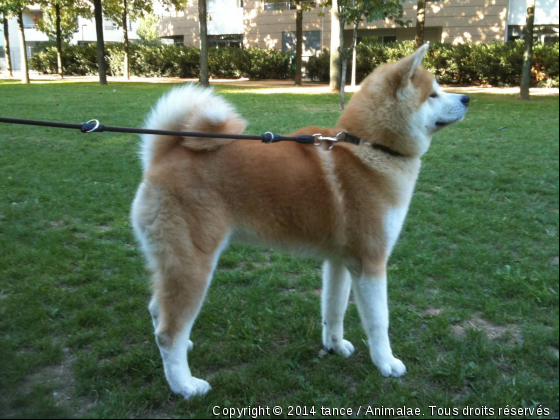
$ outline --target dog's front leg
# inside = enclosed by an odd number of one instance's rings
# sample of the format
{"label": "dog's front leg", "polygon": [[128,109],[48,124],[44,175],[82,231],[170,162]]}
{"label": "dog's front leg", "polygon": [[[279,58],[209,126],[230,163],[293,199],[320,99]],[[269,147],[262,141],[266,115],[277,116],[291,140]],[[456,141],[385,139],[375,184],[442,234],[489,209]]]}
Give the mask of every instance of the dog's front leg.
{"label": "dog's front leg", "polygon": [[353,278],[353,287],[356,301],[364,329],[367,335],[372,359],[374,363],[379,369],[384,377],[399,377],[405,374],[406,368],[404,364],[398,359],[394,357],[392,351],[388,334],[389,320],[389,316],[387,296],[387,278],[385,269],[381,269],[373,274],[362,274],[358,277]]}

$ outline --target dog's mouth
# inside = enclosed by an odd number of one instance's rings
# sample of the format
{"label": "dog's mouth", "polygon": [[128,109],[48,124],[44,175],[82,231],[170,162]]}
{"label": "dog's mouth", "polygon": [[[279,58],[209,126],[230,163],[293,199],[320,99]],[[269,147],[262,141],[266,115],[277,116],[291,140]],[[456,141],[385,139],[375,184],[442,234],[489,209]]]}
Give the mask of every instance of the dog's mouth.
{"label": "dog's mouth", "polygon": [[448,126],[461,121],[463,117],[461,117],[451,121],[440,121],[435,123],[435,124],[438,129],[444,128]]}

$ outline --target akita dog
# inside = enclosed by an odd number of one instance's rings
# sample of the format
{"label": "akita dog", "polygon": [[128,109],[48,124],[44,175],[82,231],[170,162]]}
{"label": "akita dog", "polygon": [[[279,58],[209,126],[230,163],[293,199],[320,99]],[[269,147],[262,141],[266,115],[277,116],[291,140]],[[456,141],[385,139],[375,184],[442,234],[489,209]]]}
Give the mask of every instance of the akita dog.
{"label": "akita dog", "polygon": [[[468,107],[470,97],[442,92],[433,76],[420,65],[428,49],[426,44],[410,56],[398,62],[381,66],[367,77],[348,105],[335,128],[307,127],[294,134],[333,136],[344,131],[358,141],[335,143],[332,148],[286,142],[267,144],[253,141],[188,138],[151,135],[143,135],[141,150],[144,175],[132,207],[132,224],[153,275],[153,298],[149,306],[166,376],[172,391],[186,398],[207,393],[211,388],[207,382],[192,376],[187,360],[187,351],[191,349],[190,333],[205,296],[221,253],[232,242],[262,244],[324,260],[322,301],[323,347],[346,358],[354,352],[354,346],[343,338],[343,320],[352,287],[368,342],[372,360],[384,377],[400,377],[406,372],[405,365],[393,355],[388,334],[389,323],[386,266],[406,216],[420,168],[422,155],[427,152],[434,134],[444,127],[462,120]],[[247,125],[230,104],[209,89],[190,85],[173,90],[160,100],[147,119],[147,128],[233,134],[241,134]]]}

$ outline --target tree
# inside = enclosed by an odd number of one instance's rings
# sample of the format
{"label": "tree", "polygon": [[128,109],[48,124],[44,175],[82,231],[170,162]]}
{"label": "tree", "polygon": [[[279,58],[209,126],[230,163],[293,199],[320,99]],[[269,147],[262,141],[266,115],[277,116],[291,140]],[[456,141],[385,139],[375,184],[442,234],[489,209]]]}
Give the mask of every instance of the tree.
{"label": "tree", "polygon": [[11,59],[11,54],[9,38],[9,33],[8,16],[6,11],[2,11],[2,16],[4,32],[5,58],[6,56],[6,67],[9,77],[13,77],[13,73]]}
{"label": "tree", "polygon": [[[316,7],[316,1],[300,0],[289,0],[290,10],[291,6],[295,6],[296,12],[296,55],[295,53],[296,61],[295,86],[302,86],[303,62],[303,20],[304,12],[309,11]],[[279,0],[275,0],[274,4],[279,5]],[[282,7],[281,12],[285,11]]]}
{"label": "tree", "polygon": [[29,6],[35,3],[33,0],[0,0],[0,10],[2,10],[5,15],[11,16],[15,16],[17,20],[20,43],[20,47],[21,53],[20,52],[22,77],[22,83],[26,84],[30,84],[27,52],[27,48],[26,44],[23,20],[23,12]]}
{"label": "tree", "polygon": [[296,0],[294,1],[296,8],[296,62],[295,85],[298,86],[302,86],[302,78],[303,46],[303,10],[304,12],[303,4],[303,0]]}
{"label": "tree", "polygon": [[[347,73],[347,62],[356,45],[358,31],[358,27],[364,19],[368,22],[379,20],[389,19],[402,26],[406,25],[402,20],[404,13],[402,5],[398,0],[338,0],[336,4],[338,21],[340,33],[339,38],[339,50],[341,65],[340,90],[340,109],[344,109],[345,99],[345,89]],[[350,45],[346,48],[344,40],[344,32],[346,24],[354,26]]]}
{"label": "tree", "polygon": [[152,43],[159,42],[160,39],[158,35],[160,17],[154,14],[147,14],[139,20],[138,25],[136,32],[142,41]]}
{"label": "tree", "polygon": [[100,82],[101,85],[107,85],[106,66],[104,46],[103,25],[103,12],[101,0],[93,0],[94,6],[94,11],[96,27],[97,45],[98,67]]}
{"label": "tree", "polygon": [[72,38],[78,27],[78,16],[91,17],[91,11],[88,4],[81,0],[38,0],[43,10],[43,17],[38,24],[38,29],[43,32],[51,39],[56,41],[57,51],[57,71],[62,79],[64,75],[63,56],[62,46],[63,42],[69,42]]}
{"label": "tree", "polygon": [[424,43],[425,16],[426,14],[426,0],[418,0],[417,9],[417,15],[416,36],[415,40],[416,42],[417,48],[421,47]]}
{"label": "tree", "polygon": [[330,89],[333,91],[340,91],[340,58],[339,49],[341,45],[340,27],[338,21],[338,2],[343,0],[331,0],[331,35],[330,58]]}
{"label": "tree", "polygon": [[208,20],[207,8],[207,4],[206,0],[198,0],[199,15],[200,31],[201,45],[200,66],[200,84],[204,86],[209,86],[208,54],[207,20]]}
{"label": "tree", "polygon": [[129,47],[130,43],[129,38],[129,30],[130,20],[133,20],[148,13],[152,13],[152,2],[148,0],[105,0],[103,3],[106,16],[123,29],[124,63],[124,76],[128,81],[130,78],[130,68]]}
{"label": "tree", "polygon": [[531,82],[532,62],[534,35],[535,5],[535,0],[527,0],[527,13],[526,24],[524,32],[524,39],[525,45],[522,76],[520,92],[521,100],[528,101],[530,100],[530,88]]}
{"label": "tree", "polygon": [[28,61],[27,52],[27,47],[26,43],[24,26],[23,19],[23,10],[19,10],[16,15],[17,21],[20,40],[20,56],[21,60],[22,82],[24,84],[30,84]]}

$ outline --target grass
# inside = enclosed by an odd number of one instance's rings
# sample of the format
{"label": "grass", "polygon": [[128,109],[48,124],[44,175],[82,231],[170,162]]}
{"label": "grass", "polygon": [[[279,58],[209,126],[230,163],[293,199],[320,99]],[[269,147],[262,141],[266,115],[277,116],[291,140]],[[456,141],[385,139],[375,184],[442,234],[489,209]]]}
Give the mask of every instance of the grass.
{"label": "grass", "polygon": [[[211,289],[192,335],[195,347],[190,357],[194,375],[209,380],[214,389],[207,397],[186,401],[171,394],[165,381],[147,307],[149,292],[147,275],[132,234],[128,216],[131,202],[141,177],[136,136],[111,134],[82,135],[75,131],[4,125],[0,127],[0,416],[28,418],[63,417],[152,417],[213,418],[212,407],[282,406],[286,419],[288,406],[315,406],[319,418],[320,408],[413,407],[430,417],[429,405],[444,408],[484,407],[497,408],[548,408],[551,417],[558,417],[558,254],[558,212],[559,98],[545,97],[523,104],[512,96],[475,95],[466,121],[437,135],[427,156],[407,222],[390,264],[391,335],[395,353],[405,361],[409,372],[403,380],[383,379],[371,363],[354,303],[347,312],[347,336],[358,348],[353,358],[317,357],[321,346],[320,296],[320,263],[253,247],[233,246],[223,255]],[[137,126],[168,84],[116,83],[104,88],[91,83],[49,83],[26,86],[0,80],[0,116],[75,122],[96,118],[109,125]],[[250,122],[249,133],[286,132],[308,124],[333,125],[339,114],[336,95],[269,95],[220,88]]]}

